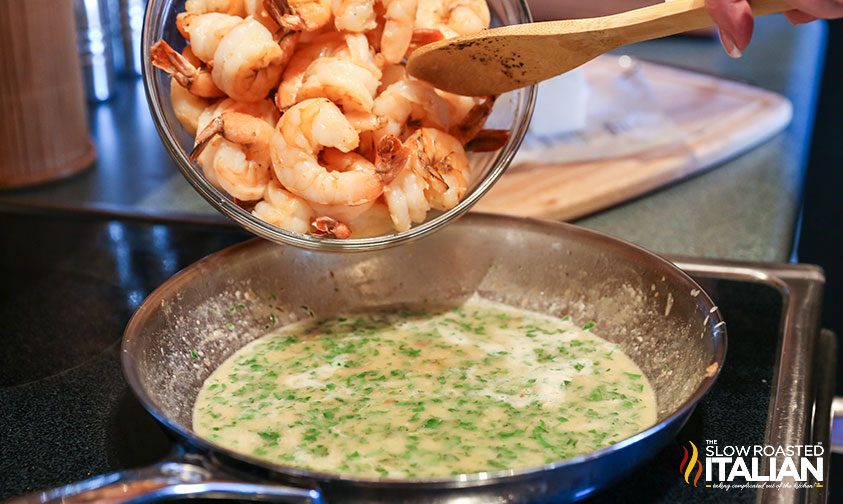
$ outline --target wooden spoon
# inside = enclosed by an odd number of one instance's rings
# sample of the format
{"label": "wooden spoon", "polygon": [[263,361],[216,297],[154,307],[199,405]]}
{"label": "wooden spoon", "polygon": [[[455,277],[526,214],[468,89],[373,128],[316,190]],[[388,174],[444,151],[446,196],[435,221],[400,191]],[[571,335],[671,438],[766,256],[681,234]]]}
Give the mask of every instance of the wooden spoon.
{"label": "wooden spoon", "polygon": [[[476,96],[495,95],[542,81],[575,68],[608,51],[629,44],[712,26],[713,22],[704,7],[704,0],[671,0],[666,2],[618,14],[596,18],[567,20],[506,26],[487,30],[474,34],[428,44],[415,50],[408,61],[407,69],[411,75],[428,82],[440,89],[463,95]],[[782,0],[751,0],[753,14],[757,16],[787,11],[793,8]]]}

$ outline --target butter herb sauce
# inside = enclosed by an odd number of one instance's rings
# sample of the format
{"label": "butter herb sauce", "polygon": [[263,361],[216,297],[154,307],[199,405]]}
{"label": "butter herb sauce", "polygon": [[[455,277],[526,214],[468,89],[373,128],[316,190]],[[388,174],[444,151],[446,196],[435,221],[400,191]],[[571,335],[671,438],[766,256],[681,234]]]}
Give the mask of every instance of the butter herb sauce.
{"label": "butter herb sauce", "polygon": [[459,308],[415,310],[398,309],[289,325],[247,345],[229,358],[206,380],[194,408],[194,428],[199,435],[228,448],[276,463],[326,472],[379,477],[427,477],[531,467],[589,452],[639,432],[656,422],[655,395],[646,377],[617,346],[591,334],[592,322],[581,328],[568,321],[474,298]]}

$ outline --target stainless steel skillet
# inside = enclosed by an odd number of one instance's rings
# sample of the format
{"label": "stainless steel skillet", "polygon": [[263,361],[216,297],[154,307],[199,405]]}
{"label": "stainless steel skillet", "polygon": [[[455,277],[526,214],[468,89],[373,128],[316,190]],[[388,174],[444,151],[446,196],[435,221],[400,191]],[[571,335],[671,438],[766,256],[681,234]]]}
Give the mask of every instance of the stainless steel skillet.
{"label": "stainless steel skillet", "polygon": [[[486,215],[470,215],[436,234],[404,246],[381,251],[352,254],[321,253],[254,240],[226,249],[187,268],[152,293],[131,319],[123,339],[123,368],[127,381],[146,409],[183,442],[187,455],[145,469],[106,475],[62,488],[23,497],[21,501],[98,500],[145,502],[181,496],[230,497],[297,502],[524,502],[577,500],[611,483],[658,452],[675,435],[715,379],[725,356],[726,332],[717,309],[697,284],[672,264],[640,248],[594,232],[564,224]],[[649,377],[658,395],[658,423],[649,429],[609,447],[585,455],[526,470],[473,474],[425,480],[372,479],[317,473],[271,464],[227,450],[194,435],[191,428],[192,404],[205,378],[230,354],[276,325],[303,318],[389,305],[430,301],[456,303],[477,292],[485,297],[547,313],[571,315],[577,321],[595,320],[601,336],[618,343]]]}

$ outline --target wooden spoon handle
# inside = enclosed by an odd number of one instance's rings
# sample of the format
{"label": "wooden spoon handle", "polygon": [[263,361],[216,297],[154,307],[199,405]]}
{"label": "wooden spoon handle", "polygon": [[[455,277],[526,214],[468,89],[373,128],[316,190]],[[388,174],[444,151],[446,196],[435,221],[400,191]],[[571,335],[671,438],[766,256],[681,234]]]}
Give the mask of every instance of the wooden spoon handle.
{"label": "wooden spoon handle", "polygon": [[[420,47],[412,53],[406,68],[410,74],[441,89],[463,95],[482,96],[501,93],[539,82],[575,68],[604,53],[625,45],[711,26],[715,24],[705,8],[705,0],[670,0],[663,3],[605,17],[565,20],[504,26],[453,39],[439,41]],[[790,10],[791,6],[783,0],[750,0],[753,15],[757,16]]]}
{"label": "wooden spoon handle", "polygon": [[[669,0],[662,3],[630,11],[591,20],[612,32],[613,45],[618,46],[667,36],[712,26],[713,22],[705,8],[705,0]],[[752,14],[758,16],[788,11],[794,8],[783,0],[751,0]]]}

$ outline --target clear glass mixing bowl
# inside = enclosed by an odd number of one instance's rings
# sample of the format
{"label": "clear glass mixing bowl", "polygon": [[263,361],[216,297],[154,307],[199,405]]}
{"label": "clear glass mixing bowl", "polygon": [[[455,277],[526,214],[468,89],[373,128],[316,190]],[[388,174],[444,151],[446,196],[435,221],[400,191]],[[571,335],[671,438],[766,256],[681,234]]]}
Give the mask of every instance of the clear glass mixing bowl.
{"label": "clear glass mixing bowl", "polygon": [[[142,39],[143,61],[143,78],[147,97],[156,127],[169,153],[191,185],[215,208],[247,230],[261,237],[275,242],[313,249],[339,251],[356,251],[381,249],[419,238],[439,229],[468,211],[491,187],[501,176],[512,160],[528,128],[535,100],[534,86],[517,90],[500,96],[495,103],[493,111],[486,124],[487,128],[508,130],[510,134],[507,142],[499,151],[487,153],[470,153],[469,157],[474,179],[463,200],[454,208],[445,212],[430,212],[426,221],[406,231],[373,237],[338,240],[301,234],[276,227],[259,219],[233,202],[230,196],[211,185],[205,178],[200,167],[188,159],[193,146],[193,137],[184,130],[176,118],[170,101],[169,76],[151,66],[149,55],[150,45],[162,38],[179,51],[186,45],[175,25],[176,14],[184,10],[184,0],[149,0],[145,15]],[[532,20],[524,0],[487,0],[492,16],[492,26],[526,23]]]}

